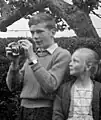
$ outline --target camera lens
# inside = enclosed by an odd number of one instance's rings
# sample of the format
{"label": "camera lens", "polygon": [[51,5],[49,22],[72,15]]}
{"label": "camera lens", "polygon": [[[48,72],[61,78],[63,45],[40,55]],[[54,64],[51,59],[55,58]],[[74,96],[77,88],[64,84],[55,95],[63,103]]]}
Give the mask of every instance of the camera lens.
{"label": "camera lens", "polygon": [[13,57],[14,56],[18,56],[19,54],[19,45],[16,43],[15,43],[11,46],[12,52]]}

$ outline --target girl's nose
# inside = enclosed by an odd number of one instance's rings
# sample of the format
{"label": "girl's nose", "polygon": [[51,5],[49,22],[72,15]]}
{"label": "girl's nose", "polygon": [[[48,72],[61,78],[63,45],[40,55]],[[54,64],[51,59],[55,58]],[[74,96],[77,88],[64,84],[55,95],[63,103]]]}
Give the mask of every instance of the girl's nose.
{"label": "girl's nose", "polygon": [[72,66],[72,60],[69,64],[69,66]]}

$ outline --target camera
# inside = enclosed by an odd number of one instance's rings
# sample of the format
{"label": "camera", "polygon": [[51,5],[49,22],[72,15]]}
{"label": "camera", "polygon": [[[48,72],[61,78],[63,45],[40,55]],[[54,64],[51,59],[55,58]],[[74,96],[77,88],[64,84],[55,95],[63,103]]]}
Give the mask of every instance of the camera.
{"label": "camera", "polygon": [[10,46],[12,53],[11,51],[12,56],[16,56],[14,57],[21,55],[25,54],[24,53],[24,50],[21,45],[20,43],[16,42],[15,42]]}

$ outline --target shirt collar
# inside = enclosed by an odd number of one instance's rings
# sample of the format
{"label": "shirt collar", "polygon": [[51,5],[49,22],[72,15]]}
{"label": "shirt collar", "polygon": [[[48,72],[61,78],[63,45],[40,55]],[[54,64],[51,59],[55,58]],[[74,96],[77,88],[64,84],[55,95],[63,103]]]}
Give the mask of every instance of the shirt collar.
{"label": "shirt collar", "polygon": [[58,48],[58,44],[56,43],[54,43],[54,44],[50,46],[50,47],[46,49],[50,54],[54,54],[52,53]]}

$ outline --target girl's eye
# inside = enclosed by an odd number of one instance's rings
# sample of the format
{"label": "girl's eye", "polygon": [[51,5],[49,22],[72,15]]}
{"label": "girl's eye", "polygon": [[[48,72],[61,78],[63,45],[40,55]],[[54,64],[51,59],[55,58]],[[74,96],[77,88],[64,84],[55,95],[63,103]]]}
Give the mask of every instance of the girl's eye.
{"label": "girl's eye", "polygon": [[76,62],[75,58],[73,61]]}
{"label": "girl's eye", "polygon": [[73,59],[73,62],[77,62],[78,64],[79,61],[75,59]]}

